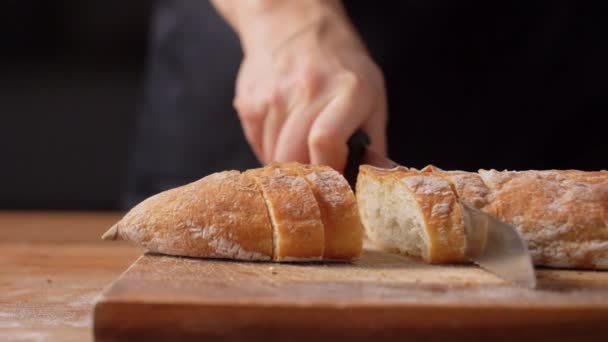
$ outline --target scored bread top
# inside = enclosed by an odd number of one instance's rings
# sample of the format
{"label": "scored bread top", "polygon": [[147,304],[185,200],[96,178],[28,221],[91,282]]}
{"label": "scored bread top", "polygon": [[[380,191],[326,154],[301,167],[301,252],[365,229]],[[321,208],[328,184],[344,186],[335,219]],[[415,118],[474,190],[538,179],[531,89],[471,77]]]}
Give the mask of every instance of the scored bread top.
{"label": "scored bread top", "polygon": [[114,238],[118,237],[134,242],[151,251],[165,254],[198,257],[209,257],[248,260],[270,260],[273,252],[272,239],[272,229],[264,201],[255,182],[236,171],[227,171],[210,175],[196,182],[160,193],[143,201],[126,214],[103,238]]}
{"label": "scored bread top", "polygon": [[273,164],[262,168],[247,170],[244,174],[258,182],[267,206],[273,227],[274,235],[274,252],[273,259],[280,261],[292,261],[321,260],[324,252],[324,230],[320,210],[310,186],[305,179],[299,176],[297,171],[290,168],[283,168],[278,164]]}

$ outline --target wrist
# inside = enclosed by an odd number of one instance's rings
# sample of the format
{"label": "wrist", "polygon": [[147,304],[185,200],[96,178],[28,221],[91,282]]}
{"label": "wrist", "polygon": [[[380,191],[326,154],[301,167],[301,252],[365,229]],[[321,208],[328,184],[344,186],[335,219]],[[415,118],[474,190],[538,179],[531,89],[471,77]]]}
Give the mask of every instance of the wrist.
{"label": "wrist", "polygon": [[255,50],[263,49],[270,53],[274,51],[286,42],[298,36],[303,35],[310,31],[318,30],[323,27],[340,28],[340,31],[353,31],[340,2],[335,0],[278,1],[272,0],[255,0],[248,3],[249,8],[244,11],[248,14],[239,18],[237,25],[237,31],[245,54]]}

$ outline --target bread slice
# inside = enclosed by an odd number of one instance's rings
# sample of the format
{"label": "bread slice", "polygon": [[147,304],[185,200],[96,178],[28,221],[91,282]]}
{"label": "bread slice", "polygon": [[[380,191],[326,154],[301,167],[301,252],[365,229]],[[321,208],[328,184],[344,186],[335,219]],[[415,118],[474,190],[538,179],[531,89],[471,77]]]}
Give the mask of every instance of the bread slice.
{"label": "bread slice", "polygon": [[227,171],[210,175],[196,182],[160,193],[145,200],[130,211],[102,237],[106,239],[115,239],[120,238],[134,242],[151,251],[165,254],[196,257],[225,258],[244,260],[270,260],[273,255],[273,236],[271,224],[263,198],[256,182],[236,171]]}
{"label": "bread slice", "polygon": [[338,172],[328,166],[318,165],[304,165],[298,164],[293,168],[309,182],[319,207],[324,228],[324,238],[325,242],[324,255],[324,260],[346,260],[358,258],[362,252],[363,230],[359,216],[355,197],[346,179]]}
{"label": "bread slice", "polygon": [[361,219],[367,236],[370,240],[384,249],[420,257],[431,263],[465,262],[465,242],[463,212],[450,183],[441,177],[400,167],[388,170],[362,165],[360,169],[356,187],[357,200]]}
{"label": "bread slice", "polygon": [[273,228],[274,253],[273,259],[279,261],[307,261],[322,260],[324,251],[324,228],[319,207],[308,182],[300,176],[295,169],[288,167],[283,167],[279,164],[273,164],[263,168],[248,170],[244,174],[257,182],[266,204]]}

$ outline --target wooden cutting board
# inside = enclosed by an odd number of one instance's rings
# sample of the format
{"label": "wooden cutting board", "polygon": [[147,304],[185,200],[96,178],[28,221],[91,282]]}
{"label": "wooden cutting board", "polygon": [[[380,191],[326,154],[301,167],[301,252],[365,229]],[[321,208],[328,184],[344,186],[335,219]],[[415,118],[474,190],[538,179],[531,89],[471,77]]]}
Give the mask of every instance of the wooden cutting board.
{"label": "wooden cutting board", "polygon": [[94,334],[97,341],[137,340],[141,339],[174,340],[226,339],[231,340],[317,340],[321,339],[380,340],[441,338],[475,340],[571,340],[592,339],[608,341],[608,272],[565,270],[537,270],[539,289],[529,290],[510,286],[498,278],[474,266],[447,266],[429,265],[401,256],[366,249],[361,259],[353,264],[281,264],[194,259],[147,254],[141,257],[99,298],[94,310]]}

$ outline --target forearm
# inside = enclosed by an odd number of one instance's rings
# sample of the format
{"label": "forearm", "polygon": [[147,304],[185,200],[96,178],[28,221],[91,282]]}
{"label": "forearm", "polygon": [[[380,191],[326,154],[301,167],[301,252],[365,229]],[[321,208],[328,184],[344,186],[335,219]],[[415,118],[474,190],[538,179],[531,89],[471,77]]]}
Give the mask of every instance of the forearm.
{"label": "forearm", "polygon": [[353,31],[340,0],[307,0],[303,1],[297,0],[211,0],[216,8],[237,33],[241,41],[242,46],[246,53],[252,47],[261,45],[271,49],[275,48],[287,39],[310,26],[323,21],[328,21],[346,31]]}

